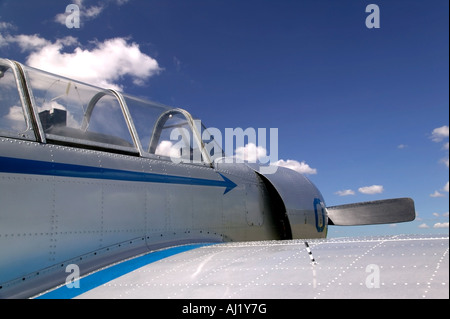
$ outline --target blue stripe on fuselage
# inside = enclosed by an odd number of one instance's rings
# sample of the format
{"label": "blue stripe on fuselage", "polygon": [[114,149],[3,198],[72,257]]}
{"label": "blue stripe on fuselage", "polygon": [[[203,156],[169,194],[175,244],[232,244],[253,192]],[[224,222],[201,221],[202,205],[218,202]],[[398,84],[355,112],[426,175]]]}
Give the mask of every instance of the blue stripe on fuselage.
{"label": "blue stripe on fuselage", "polygon": [[224,195],[238,185],[219,173],[223,180],[213,180],[189,177],[130,171],[88,166],[77,165],[64,163],[49,162],[26,159],[4,157],[0,157],[0,172],[9,173],[37,175],[44,175],[64,177],[99,179],[139,182],[164,183],[172,184],[205,186],[220,187],[226,187]]}

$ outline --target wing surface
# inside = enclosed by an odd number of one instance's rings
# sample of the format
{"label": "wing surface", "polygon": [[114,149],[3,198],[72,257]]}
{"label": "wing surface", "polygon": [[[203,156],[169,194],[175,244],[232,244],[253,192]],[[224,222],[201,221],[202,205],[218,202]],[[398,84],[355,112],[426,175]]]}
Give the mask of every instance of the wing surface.
{"label": "wing surface", "polygon": [[[341,238],[322,240],[310,240],[306,246],[303,240],[232,243],[201,246],[149,263],[76,296],[78,298],[164,298],[187,299],[220,299],[218,298],[249,299],[360,298],[449,298],[449,236],[423,236],[401,235],[396,236],[357,238]],[[83,278],[79,284],[83,288]]]}

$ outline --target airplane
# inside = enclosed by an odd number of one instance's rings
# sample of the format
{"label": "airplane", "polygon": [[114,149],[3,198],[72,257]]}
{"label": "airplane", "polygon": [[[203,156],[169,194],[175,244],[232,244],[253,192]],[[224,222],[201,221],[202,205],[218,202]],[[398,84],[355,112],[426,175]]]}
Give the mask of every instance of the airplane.
{"label": "airplane", "polygon": [[[325,247],[316,240],[326,239],[329,225],[366,225],[408,222],[415,219],[414,201],[410,198],[400,198],[328,207],[320,192],[312,182],[300,173],[280,166],[270,175],[257,165],[230,162],[212,153],[207,141],[192,116],[184,109],[174,108],[128,95],[114,90],[101,88],[30,67],[8,59],[0,60],[0,298],[33,298],[58,287],[68,289],[67,278],[74,274],[81,278],[122,265],[147,265],[151,260],[195,251],[211,252],[221,246],[253,244],[298,246]],[[180,147],[173,152],[169,135],[176,129],[182,133],[177,141]],[[193,273],[198,273],[207,263],[203,260]],[[208,261],[214,260],[214,254],[206,256]]]}

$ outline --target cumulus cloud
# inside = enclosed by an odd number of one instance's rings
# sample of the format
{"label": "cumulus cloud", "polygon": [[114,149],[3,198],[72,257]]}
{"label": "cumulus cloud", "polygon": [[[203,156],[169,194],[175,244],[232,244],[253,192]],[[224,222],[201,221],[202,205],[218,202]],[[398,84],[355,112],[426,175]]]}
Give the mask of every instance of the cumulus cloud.
{"label": "cumulus cloud", "polygon": [[257,147],[254,143],[250,143],[242,147],[238,147],[235,152],[236,154],[236,158],[237,158],[243,161],[247,161],[252,163],[256,163],[258,160],[263,158],[267,155],[267,151],[264,147],[258,146]]}
{"label": "cumulus cloud", "polygon": [[435,142],[440,142],[444,139],[449,137],[449,126],[441,126],[443,127],[435,128],[432,132],[431,139]]}
{"label": "cumulus cloud", "polygon": [[371,185],[373,186],[369,186],[361,187],[357,190],[361,193],[366,194],[371,194],[369,195],[376,194],[380,194],[384,192],[384,187],[381,185]]}
{"label": "cumulus cloud", "polygon": [[440,191],[436,190],[434,193],[430,194],[430,197],[437,198],[441,197],[445,197],[445,195],[441,192],[444,191],[442,192],[447,192],[448,194],[449,190],[449,183],[448,181],[445,185]]}
{"label": "cumulus cloud", "polygon": [[275,163],[275,165],[288,168],[298,172],[302,174],[312,175],[317,174],[317,169],[313,168],[311,168],[308,164],[303,161],[299,162],[295,160],[286,160],[288,161],[282,160],[280,160]]}
{"label": "cumulus cloud", "polygon": [[[18,35],[14,36],[8,35],[4,36],[4,40],[3,45],[14,44],[18,45],[23,53],[29,51],[42,49],[43,47],[52,45],[52,43],[36,34],[34,35]],[[66,37],[68,38],[59,39],[54,43],[58,45],[60,43],[64,44],[68,42],[68,39],[75,39],[72,37]]]}
{"label": "cumulus cloud", "polygon": [[[16,28],[13,24],[8,22],[0,21],[0,31],[4,31],[11,30],[17,29]],[[1,33],[0,35],[1,37]]]}
{"label": "cumulus cloud", "polygon": [[[252,163],[256,163],[262,160],[267,162],[267,151],[265,147],[255,145],[254,143],[249,143],[242,147],[238,147],[235,151],[235,156],[238,160]],[[275,162],[271,162],[270,164],[275,166],[284,167],[298,172],[302,174],[310,175],[317,174],[317,169],[311,167],[304,161],[301,162],[294,160],[287,159],[289,160],[279,160]]]}
{"label": "cumulus cloud", "polygon": [[[384,187],[381,185],[373,185],[371,186],[366,186],[358,188],[358,192],[369,195],[380,194],[384,192]],[[347,190],[342,190],[335,192],[336,195],[341,196],[346,196],[355,195],[355,191],[351,189],[345,189]]]}
{"label": "cumulus cloud", "polygon": [[74,78],[103,87],[107,87],[121,89],[116,83],[126,75],[131,76],[135,85],[142,85],[144,80],[160,72],[161,70],[156,60],[141,52],[138,44],[134,43],[127,43],[126,39],[122,38],[115,38],[95,43],[94,49],[89,50],[78,47],[71,53],[62,53],[63,47],[61,43],[44,47],[37,52],[34,52],[29,56],[27,61],[29,65],[59,74]]}
{"label": "cumulus cloud", "polygon": [[355,195],[355,191],[354,191],[350,189],[346,189],[348,190],[343,190],[335,192],[336,195],[341,196],[346,196]]}
{"label": "cumulus cloud", "polygon": [[[432,141],[436,142],[437,143],[441,142],[445,139],[449,139],[449,126],[444,125],[433,130],[430,137]],[[448,153],[449,147],[449,143],[448,141],[443,145],[442,149],[446,151],[447,151],[447,156],[439,160],[439,163],[443,163],[448,169],[449,167],[449,158]],[[441,190],[437,190],[433,193],[429,196],[435,198],[446,196],[441,192],[443,191],[448,193],[449,191],[449,184],[447,181],[447,183]]]}
{"label": "cumulus cloud", "polygon": [[130,77],[135,85],[143,85],[147,79],[163,71],[156,60],[141,51],[139,45],[124,38],[117,38],[107,39],[102,42],[98,41],[91,43],[89,48],[82,46],[75,37],[65,37],[52,42],[37,35],[9,35],[5,37],[8,44],[17,44],[23,52],[29,53],[26,63],[27,65],[98,86],[122,90],[120,82],[125,77]]}
{"label": "cumulus cloud", "polygon": [[[433,141],[438,143],[443,141],[444,139],[448,139],[449,137],[449,126],[443,126],[441,127],[435,128],[432,132],[430,137]],[[447,153],[447,157],[441,159],[439,163],[444,163],[448,168],[449,166],[449,158]],[[442,149],[448,151],[449,149],[449,142],[447,142],[443,145]]]}
{"label": "cumulus cloud", "polygon": [[[427,223],[423,223],[418,226],[419,228],[426,229],[432,228],[436,229],[449,228],[449,222],[434,222],[433,226],[429,226]],[[435,212],[431,214],[434,218],[431,219],[439,219],[448,218],[449,216],[449,212],[447,212],[440,214]],[[417,218],[415,219],[417,220],[421,220],[423,219]]]}
{"label": "cumulus cloud", "polygon": [[173,158],[179,158],[180,156],[180,152],[178,147],[174,147],[174,144],[170,141],[163,140],[157,147],[154,154],[158,155],[165,156]]}
{"label": "cumulus cloud", "polygon": [[444,195],[438,191],[436,190],[434,193],[430,194],[430,197],[436,198],[440,197],[444,197],[446,195]]}

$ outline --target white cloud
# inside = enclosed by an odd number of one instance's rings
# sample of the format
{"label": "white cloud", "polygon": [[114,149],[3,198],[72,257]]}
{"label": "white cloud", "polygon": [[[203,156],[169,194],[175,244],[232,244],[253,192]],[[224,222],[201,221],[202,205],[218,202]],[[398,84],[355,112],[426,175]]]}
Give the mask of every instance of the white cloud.
{"label": "white cloud", "polygon": [[[46,46],[48,46],[52,44],[51,42],[43,38],[42,38],[35,34],[36,35],[15,35],[17,36],[6,35],[4,38],[4,45],[7,44],[16,44],[21,48],[22,52],[24,52],[41,49]],[[58,42],[57,40],[56,45]]]}
{"label": "white cloud", "polygon": [[[438,143],[443,141],[444,139],[448,139],[449,137],[449,126],[443,126],[441,127],[435,128],[432,132],[430,137],[433,141]],[[438,162],[443,163],[447,166],[448,169],[449,165],[449,158],[447,153],[447,157],[443,158]],[[448,151],[449,149],[449,143],[448,141],[443,145],[442,149]]]}
{"label": "white cloud", "polygon": [[384,187],[381,185],[371,185],[373,186],[368,186],[359,188],[358,190],[360,193],[367,194],[380,194],[384,192]]}
{"label": "white cloud", "polygon": [[6,22],[4,22],[0,21],[0,31],[5,31],[13,29],[17,29],[16,28],[13,24]]}
{"label": "white cloud", "polygon": [[416,216],[415,220],[418,221],[422,221],[423,219],[420,215],[420,214],[417,210],[416,212]]}
{"label": "white cloud", "polygon": [[432,194],[430,194],[430,197],[436,198],[440,197],[444,197],[444,195],[438,191],[437,190]]}
{"label": "white cloud", "polygon": [[19,132],[24,130],[27,128],[24,125],[23,120],[24,118],[22,106],[20,106],[14,105],[9,108],[9,112],[4,117],[3,115],[3,119],[7,121],[6,127],[9,127]]}
{"label": "white cloud", "polygon": [[346,196],[355,195],[355,192],[353,190],[349,189],[345,190],[335,192],[336,195],[341,196]]}
{"label": "white cloud", "polygon": [[445,158],[444,158],[439,161],[442,163],[444,163],[448,168],[449,166],[449,157]]}
{"label": "white cloud", "polygon": [[408,147],[408,145],[402,144],[401,144],[396,147],[399,149],[404,149]]}
{"label": "white cloud", "polygon": [[443,217],[449,217],[449,212],[445,212],[444,214],[443,212]]}
{"label": "white cloud", "polygon": [[443,127],[435,128],[432,132],[432,134],[431,139],[435,142],[441,142],[444,138],[448,138],[449,136],[449,126],[441,126]]}
{"label": "white cloud", "polygon": [[101,12],[105,9],[105,7],[101,5],[99,6],[92,6],[86,9],[85,12],[85,16],[89,18],[96,18],[99,14],[100,16]]}
{"label": "white cloud", "polygon": [[25,52],[30,52],[27,59],[26,64],[33,67],[95,85],[106,88],[121,89],[120,81],[126,76],[130,77],[135,85],[143,85],[147,79],[163,71],[159,66],[157,61],[141,51],[139,45],[135,43],[129,43],[127,39],[123,38],[108,39],[102,42],[97,41],[91,44],[92,48],[83,48],[75,37],[65,37],[52,42],[37,35],[21,35],[9,36],[4,38],[10,43],[18,45]]}
{"label": "white cloud", "polygon": [[[263,147],[257,146],[253,143],[249,143],[243,147],[238,147],[235,151],[235,158],[241,161],[244,161],[252,163],[256,163],[262,161],[267,160],[267,150]],[[317,174],[317,169],[311,168],[308,164],[303,161],[299,162],[295,160],[291,160],[279,160],[275,162],[271,162],[270,164],[275,166],[284,167],[298,172],[302,174]]]}
{"label": "white cloud", "polygon": [[443,191],[448,192],[449,192],[449,182],[447,182],[443,189]]}
{"label": "white cloud", "polygon": [[288,168],[298,172],[302,174],[307,174],[312,175],[317,174],[317,169],[313,168],[311,168],[308,164],[303,161],[299,162],[295,160],[286,160],[288,161],[282,160],[280,160],[273,164],[275,164],[275,165]]}
{"label": "white cloud", "polygon": [[260,159],[266,156],[267,155],[267,151],[264,147],[258,146],[257,147],[254,143],[250,143],[242,147],[237,148],[235,152],[236,154],[236,158],[241,159],[239,160],[247,161],[251,163],[255,163]]}
{"label": "white cloud", "polygon": [[425,223],[421,224],[417,227],[419,228],[426,229],[431,228]]}
{"label": "white cloud", "polygon": [[433,227],[434,228],[449,228],[449,222],[444,222],[446,223],[435,223]]}
{"label": "white cloud", "polygon": [[173,158],[179,158],[180,156],[179,148],[175,147],[171,141],[168,141],[164,140],[158,145],[155,151],[156,156],[157,155],[166,156]]}

